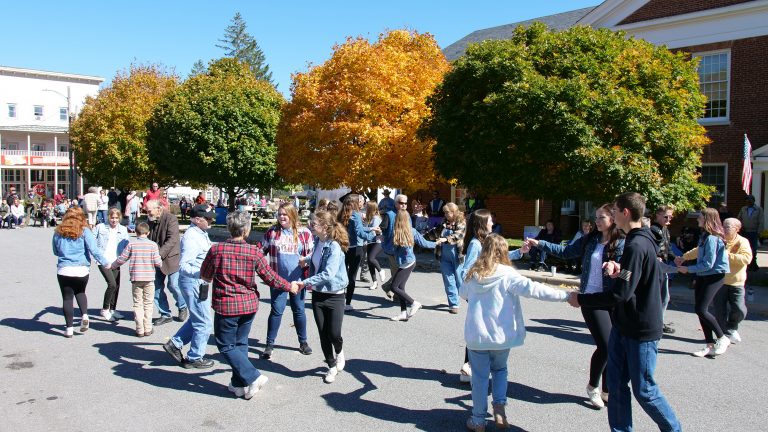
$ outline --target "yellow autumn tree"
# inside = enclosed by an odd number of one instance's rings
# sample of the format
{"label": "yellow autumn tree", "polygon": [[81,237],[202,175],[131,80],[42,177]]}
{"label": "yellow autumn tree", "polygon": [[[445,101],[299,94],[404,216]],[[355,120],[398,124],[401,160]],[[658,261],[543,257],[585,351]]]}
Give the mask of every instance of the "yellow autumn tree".
{"label": "yellow autumn tree", "polygon": [[113,79],[110,85],[100,90],[96,97],[88,97],[79,116],[73,124],[71,130],[71,137],[76,156],[77,168],[92,183],[134,189],[145,188],[152,180],[166,185],[172,181],[170,177],[162,174],[149,158],[147,147],[147,132],[146,125],[155,107],[166,93],[177,86],[178,78],[174,75],[166,73],[161,67],[154,65],[132,65],[127,72],[119,72]]}
{"label": "yellow autumn tree", "polygon": [[322,65],[311,67],[307,72],[294,74],[291,89],[291,102],[285,105],[278,131],[278,174],[287,182],[309,184],[332,189],[344,185],[357,190],[389,185],[411,190],[428,187],[436,178],[432,157],[433,140],[420,137],[417,132],[423,119],[429,116],[426,100],[449,69],[449,65],[432,35],[403,30],[395,30],[381,35],[374,44],[363,38],[348,38],[344,44],[334,46],[332,57]]}

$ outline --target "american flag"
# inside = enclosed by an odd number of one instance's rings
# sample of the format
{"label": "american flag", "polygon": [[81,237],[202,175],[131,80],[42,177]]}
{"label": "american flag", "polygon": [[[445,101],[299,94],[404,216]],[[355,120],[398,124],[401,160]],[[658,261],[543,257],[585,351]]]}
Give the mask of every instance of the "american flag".
{"label": "american flag", "polygon": [[746,194],[750,194],[750,189],[752,180],[751,151],[751,144],[746,133],[744,136],[743,157],[742,180],[742,188]]}

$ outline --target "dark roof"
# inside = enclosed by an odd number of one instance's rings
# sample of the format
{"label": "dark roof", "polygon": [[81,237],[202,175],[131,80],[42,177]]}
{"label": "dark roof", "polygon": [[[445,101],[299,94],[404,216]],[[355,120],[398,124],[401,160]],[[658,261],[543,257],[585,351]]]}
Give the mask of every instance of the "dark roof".
{"label": "dark roof", "polygon": [[536,22],[543,23],[553,30],[563,30],[571,27],[595,8],[595,6],[532,19],[515,23],[475,31],[456,42],[443,49],[443,53],[449,61],[453,61],[463,55],[468,45],[467,44],[490,40],[510,39],[515,28],[519,26],[527,26]]}

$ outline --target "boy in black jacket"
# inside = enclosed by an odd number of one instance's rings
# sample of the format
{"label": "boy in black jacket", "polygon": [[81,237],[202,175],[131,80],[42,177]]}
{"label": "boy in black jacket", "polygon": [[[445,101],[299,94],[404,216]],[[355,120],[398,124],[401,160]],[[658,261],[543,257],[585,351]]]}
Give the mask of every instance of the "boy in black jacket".
{"label": "boy in black jacket", "polygon": [[[663,333],[661,284],[663,275],[657,258],[658,247],[652,233],[646,228],[641,228],[641,219],[645,210],[645,198],[638,193],[630,192],[616,197],[613,215],[617,226],[627,234],[621,263],[610,262],[606,264],[606,272],[617,279],[611,288],[601,293],[591,294],[572,293],[569,302],[572,306],[598,307],[612,306],[614,322],[609,341],[609,356],[607,370],[608,386],[610,397],[608,405],[609,425],[613,431],[632,431],[631,394],[635,393],[637,401],[662,431],[681,431],[681,426],[673,410],[659,389],[653,377],[656,365],[657,345]],[[630,381],[632,386],[632,393],[628,385]]]}

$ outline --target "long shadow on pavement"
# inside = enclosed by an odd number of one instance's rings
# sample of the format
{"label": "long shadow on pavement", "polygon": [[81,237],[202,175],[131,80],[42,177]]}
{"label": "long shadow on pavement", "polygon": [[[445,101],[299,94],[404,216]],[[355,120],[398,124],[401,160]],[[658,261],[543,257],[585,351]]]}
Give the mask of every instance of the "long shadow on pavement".
{"label": "long shadow on pavement", "polygon": [[221,397],[234,397],[225,386],[203,378],[230,371],[228,365],[217,365],[212,369],[202,372],[198,370],[186,370],[174,365],[177,370],[168,370],[159,367],[175,364],[169,355],[156,343],[108,342],[93,345],[104,356],[116,364],[112,369],[114,374],[119,377],[139,381],[153,386],[192,392]]}
{"label": "long shadow on pavement", "polygon": [[[322,396],[331,407],[338,411],[355,413],[394,423],[415,425],[417,429],[429,431],[438,430],[463,430],[463,426],[471,411],[471,397],[470,388],[458,382],[456,375],[437,370],[422,368],[406,368],[391,362],[367,360],[348,359],[345,371],[361,383],[362,387],[348,394],[337,393],[328,393]],[[429,409],[421,410],[364,399],[365,394],[378,389],[368,377],[371,373],[393,379],[411,379],[435,381],[446,387],[466,390],[466,394],[457,397],[444,399],[444,403],[455,405],[458,409]],[[589,407],[585,398],[569,394],[551,393],[513,382],[508,384],[507,394],[511,399],[538,404],[576,404]],[[525,431],[521,428],[512,426],[511,431]],[[407,382],[402,383],[407,387]]]}
{"label": "long shadow on pavement", "polygon": [[[31,318],[17,318],[13,317],[0,320],[0,325],[10,327],[21,331],[45,333],[50,335],[63,336],[64,332],[64,325],[60,307],[49,306],[37,313]],[[59,326],[46,321],[41,321],[42,317],[49,313],[58,317],[61,322]]]}
{"label": "long shadow on pavement", "polygon": [[532,321],[544,324],[544,326],[526,326],[527,331],[551,336],[566,340],[589,345],[593,345],[594,341],[590,334],[583,331],[587,328],[583,322],[570,320],[558,319],[533,319]]}

